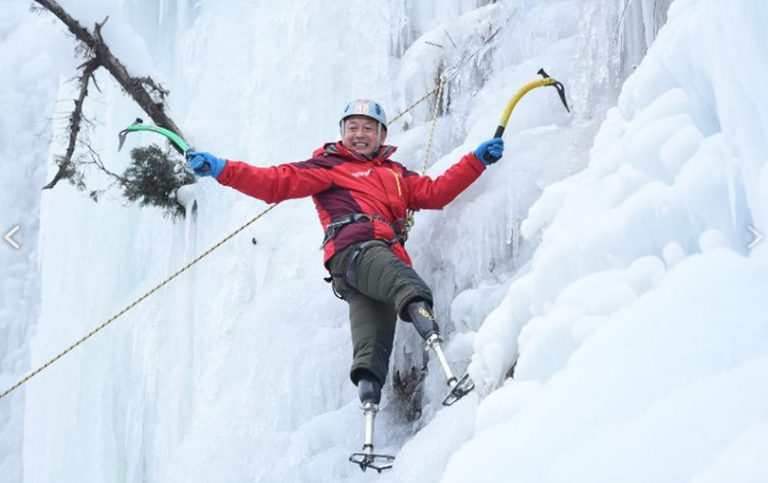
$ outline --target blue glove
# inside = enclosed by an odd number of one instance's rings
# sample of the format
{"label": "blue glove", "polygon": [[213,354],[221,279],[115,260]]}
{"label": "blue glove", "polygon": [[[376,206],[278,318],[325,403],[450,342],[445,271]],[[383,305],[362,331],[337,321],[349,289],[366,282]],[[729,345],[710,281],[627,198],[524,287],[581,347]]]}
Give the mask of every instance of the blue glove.
{"label": "blue glove", "polygon": [[196,175],[201,176],[207,176],[218,177],[221,172],[227,164],[226,160],[216,157],[210,153],[204,152],[189,151],[187,154],[187,163]]}
{"label": "blue glove", "polygon": [[504,143],[502,138],[493,138],[482,143],[475,149],[474,153],[478,159],[482,161],[487,166],[496,162],[503,156]]}

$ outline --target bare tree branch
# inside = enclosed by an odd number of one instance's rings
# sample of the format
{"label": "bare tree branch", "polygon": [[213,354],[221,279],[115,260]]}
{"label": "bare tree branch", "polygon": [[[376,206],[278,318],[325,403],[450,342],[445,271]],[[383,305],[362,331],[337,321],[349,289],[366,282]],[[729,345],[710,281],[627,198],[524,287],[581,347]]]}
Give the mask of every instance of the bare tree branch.
{"label": "bare tree branch", "polygon": [[100,154],[89,144],[85,142],[79,144],[86,149],[91,160],[82,163],[88,165],[94,165],[113,179],[112,187],[115,183],[123,186],[129,184],[129,180],[123,176],[117,174],[108,169],[103,162]]}
{"label": "bare tree branch", "polygon": [[68,173],[71,172],[72,157],[77,143],[77,139],[80,132],[81,124],[83,117],[83,104],[87,94],[89,81],[94,72],[99,66],[98,60],[94,58],[83,64],[83,72],[80,78],[80,89],[78,98],[74,100],[75,105],[74,109],[69,118],[69,139],[65,154],[58,159],[57,162],[59,169],[53,179],[42,189],[52,189],[61,179],[66,178]]}
{"label": "bare tree branch", "polygon": [[91,81],[96,89],[99,93],[103,93],[102,92],[99,86],[96,78],[95,75],[92,75],[91,77]]}
{"label": "bare tree branch", "polygon": [[95,51],[95,55],[101,64],[106,68],[122,87],[150,117],[156,125],[166,128],[181,136],[182,132],[176,125],[165,113],[163,104],[154,102],[150,94],[144,89],[143,85],[148,84],[155,90],[162,93],[162,98],[169,93],[149,77],[140,78],[131,76],[124,65],[114,56],[101,35],[101,30],[108,18],[95,25],[93,35],[73,18],[54,0],[33,0],[47,9],[63,22],[74,36],[79,40]]}
{"label": "bare tree branch", "polygon": [[144,84],[150,88],[150,93],[156,93],[160,97],[161,101],[165,99],[165,97],[171,93],[160,84],[155,82],[152,78],[147,76],[148,77],[143,77],[138,79]]}
{"label": "bare tree branch", "polygon": [[54,0],[33,0],[37,3],[52,13],[64,23],[77,39],[86,44],[89,48],[93,48],[95,44],[95,41],[88,31],[73,18]]}
{"label": "bare tree branch", "polygon": [[[125,67],[112,53],[106,44],[105,44],[101,35],[101,25],[97,24],[94,30],[95,46],[96,54],[104,67],[108,70],[121,86],[150,117],[156,125],[166,128],[183,137],[181,131],[164,111],[165,107],[162,102],[155,102],[150,94],[144,89],[142,79],[130,75]],[[152,85],[157,85],[153,80]]]}

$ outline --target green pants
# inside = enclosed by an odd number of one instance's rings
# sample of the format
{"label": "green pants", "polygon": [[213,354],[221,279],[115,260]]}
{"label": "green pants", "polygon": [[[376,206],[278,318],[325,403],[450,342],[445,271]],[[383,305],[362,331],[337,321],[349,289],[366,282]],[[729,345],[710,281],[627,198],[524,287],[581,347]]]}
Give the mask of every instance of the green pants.
{"label": "green pants", "polygon": [[328,263],[328,269],[332,273],[334,289],[349,305],[351,333],[353,346],[353,361],[349,376],[355,384],[363,371],[368,371],[376,377],[383,386],[386,379],[393,343],[397,316],[406,321],[410,320],[405,307],[411,302],[420,299],[432,303],[432,293],[428,286],[413,269],[395,257],[387,242],[373,240],[352,245],[338,252]]}

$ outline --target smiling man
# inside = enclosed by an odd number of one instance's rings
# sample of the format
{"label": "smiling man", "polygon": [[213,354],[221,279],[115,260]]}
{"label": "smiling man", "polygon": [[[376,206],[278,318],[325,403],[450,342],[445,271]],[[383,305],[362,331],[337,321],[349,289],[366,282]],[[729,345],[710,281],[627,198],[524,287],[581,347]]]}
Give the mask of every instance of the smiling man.
{"label": "smiling man", "polygon": [[215,177],[218,182],[269,203],[312,195],[325,235],[323,242],[325,267],[329,270],[334,292],[348,303],[353,347],[353,361],[349,376],[356,386],[370,427],[360,460],[361,468],[377,467],[373,453],[373,418],[380,402],[381,388],[387,376],[397,317],[412,323],[419,334],[435,352],[445,372],[450,391],[444,403],[450,405],[471,390],[473,385],[466,375],[460,379],[454,377],[442,351],[439,329],[432,312],[433,300],[431,290],[414,269],[405,248],[407,210],[442,209],[480,176],[487,166],[499,160],[503,152],[503,141],[499,139],[488,140],[463,157],[443,174],[435,179],[419,175],[390,159],[397,147],[384,145],[387,135],[387,120],[383,109],[376,101],[359,99],[347,104],[340,118],[341,141],[328,143],[316,150],[310,160],[262,168],[200,152],[189,152],[188,162],[197,175]]}
{"label": "smiling man", "polygon": [[386,129],[382,127],[382,124],[369,117],[360,115],[353,115],[343,120],[342,135],[342,144],[349,147],[354,151],[364,156],[370,156],[377,150],[386,137]]}

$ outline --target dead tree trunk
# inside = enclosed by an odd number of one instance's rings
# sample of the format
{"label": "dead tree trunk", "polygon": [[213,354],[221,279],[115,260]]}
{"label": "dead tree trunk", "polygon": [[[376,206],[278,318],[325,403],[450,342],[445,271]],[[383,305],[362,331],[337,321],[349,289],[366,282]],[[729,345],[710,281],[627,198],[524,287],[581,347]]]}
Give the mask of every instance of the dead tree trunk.
{"label": "dead tree trunk", "polygon": [[80,93],[75,102],[75,108],[70,116],[69,129],[69,141],[66,153],[56,159],[59,169],[55,176],[43,189],[51,189],[62,179],[69,177],[73,172],[72,158],[80,131],[80,125],[83,119],[82,112],[83,103],[87,95],[88,87],[95,71],[100,67],[104,67],[130,97],[134,100],[156,125],[166,128],[181,136],[182,132],[171,118],[166,114],[164,100],[169,92],[149,77],[136,77],[131,75],[123,64],[113,54],[101,35],[101,30],[108,18],[100,23],[96,23],[92,33],[71,16],[54,0],[33,0],[61,20],[75,37],[86,46],[87,61],[81,65],[82,73],[80,80]]}

